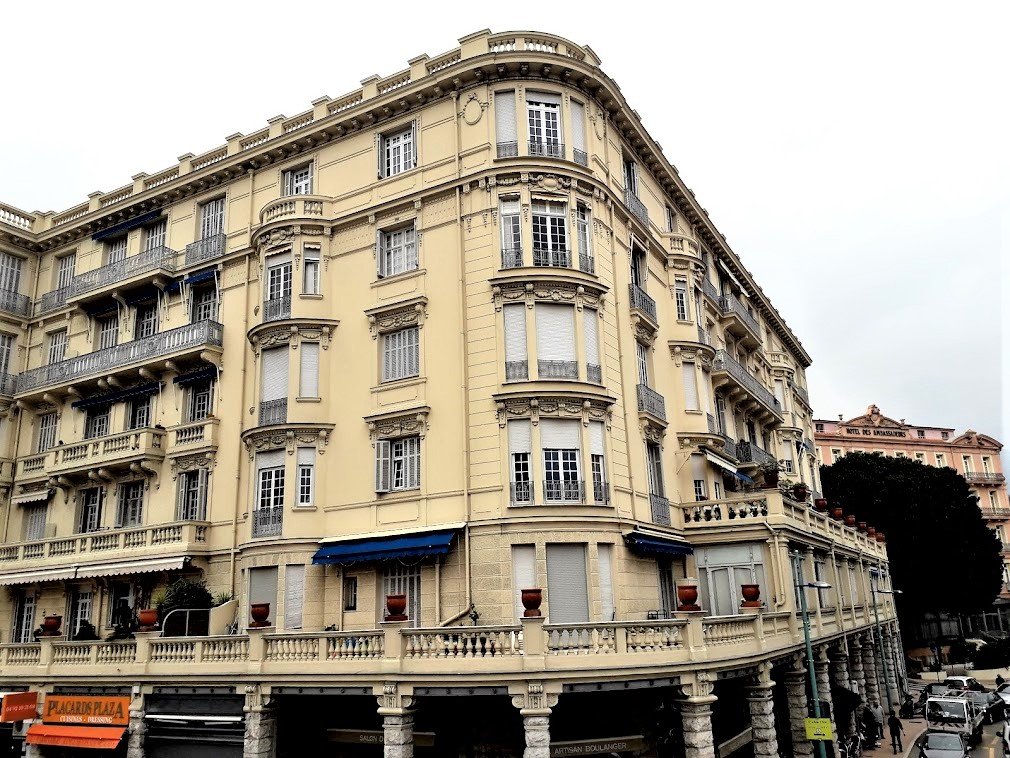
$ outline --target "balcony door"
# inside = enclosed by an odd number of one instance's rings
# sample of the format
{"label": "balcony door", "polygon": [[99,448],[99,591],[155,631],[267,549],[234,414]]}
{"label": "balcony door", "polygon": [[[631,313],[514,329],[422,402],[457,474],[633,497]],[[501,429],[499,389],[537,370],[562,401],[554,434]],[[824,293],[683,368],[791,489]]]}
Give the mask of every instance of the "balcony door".
{"label": "balcony door", "polygon": [[580,462],[581,447],[580,438],[580,424],[577,420],[541,419],[540,429],[543,452],[545,502],[575,502],[582,500]]}
{"label": "balcony door", "polygon": [[201,239],[207,239],[216,235],[224,233],[224,225],[225,198],[221,197],[210,201],[204,204],[201,208]]}
{"label": "balcony door", "polygon": [[80,503],[78,533],[88,533],[98,531],[101,526],[102,516],[102,506],[104,498],[104,492],[101,488],[95,487],[79,491]]}
{"label": "balcony door", "polygon": [[18,293],[20,288],[22,262],[22,258],[6,253],[0,253],[0,291],[12,293]]}
{"label": "balcony door", "polygon": [[560,96],[549,93],[539,93],[529,92],[527,102],[527,109],[529,133],[529,155],[541,155],[553,157],[562,157],[561,150],[561,129]]}

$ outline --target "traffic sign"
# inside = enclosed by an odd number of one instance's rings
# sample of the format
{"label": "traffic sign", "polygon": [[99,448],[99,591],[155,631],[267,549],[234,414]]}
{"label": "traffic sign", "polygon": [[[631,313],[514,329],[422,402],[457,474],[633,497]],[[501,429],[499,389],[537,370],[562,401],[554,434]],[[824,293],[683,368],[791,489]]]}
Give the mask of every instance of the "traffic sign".
{"label": "traffic sign", "polygon": [[833,737],[830,718],[808,718],[804,719],[805,734],[808,740],[814,740],[831,741]]}

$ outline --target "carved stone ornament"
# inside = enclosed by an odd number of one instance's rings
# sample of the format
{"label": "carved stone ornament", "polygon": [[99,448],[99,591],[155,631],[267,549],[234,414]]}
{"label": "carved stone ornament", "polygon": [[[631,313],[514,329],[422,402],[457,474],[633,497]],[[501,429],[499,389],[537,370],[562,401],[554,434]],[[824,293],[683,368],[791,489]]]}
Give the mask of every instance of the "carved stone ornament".
{"label": "carved stone ornament", "polygon": [[250,335],[249,339],[254,349],[256,359],[258,360],[263,349],[285,344],[289,344],[292,350],[297,350],[302,341],[319,342],[323,350],[328,349],[332,332],[336,324],[281,324],[258,331]]}
{"label": "carved stone ornament", "polygon": [[370,439],[373,446],[376,440],[410,436],[417,436],[425,438],[428,427],[428,416],[431,408],[425,405],[414,409],[367,416],[364,419],[368,427]]}
{"label": "carved stone ornament", "polygon": [[380,710],[405,710],[411,708],[414,703],[413,695],[401,694],[396,683],[385,683],[382,690],[382,694],[376,697],[376,700]]}
{"label": "carved stone ornament", "polygon": [[480,121],[484,111],[488,107],[488,103],[482,101],[475,93],[472,92],[460,111],[459,115],[467,125],[474,126]]}
{"label": "carved stone ornament", "polygon": [[268,431],[247,433],[243,438],[250,460],[254,459],[257,452],[280,449],[285,449],[289,455],[293,455],[297,446],[315,446],[318,454],[323,456],[334,424],[326,425],[299,425],[295,428],[279,429],[272,429]]}
{"label": "carved stone ornament", "polygon": [[681,682],[680,687],[683,697],[688,698],[711,698],[714,692],[714,684],[713,675],[707,671],[698,671],[694,676],[693,681]]}
{"label": "carved stone ornament", "polygon": [[216,456],[208,453],[185,456],[173,459],[170,464],[172,481],[176,480],[179,473],[203,468],[210,469],[215,467],[216,463]]}
{"label": "carved stone ornament", "polygon": [[559,281],[550,283],[537,281],[528,282],[518,281],[501,282],[492,287],[492,295],[496,311],[501,311],[503,304],[523,302],[532,310],[536,302],[573,303],[578,311],[585,307],[602,308],[604,297],[602,291],[596,291],[574,282]]}
{"label": "carved stone ornament", "polygon": [[542,682],[528,682],[526,693],[513,695],[511,699],[513,706],[519,709],[524,715],[531,712],[546,713],[557,704],[559,695],[547,692]]}
{"label": "carved stone ornament", "polygon": [[376,339],[378,335],[397,331],[413,326],[423,328],[424,321],[427,315],[427,298],[422,296],[410,300],[376,308],[366,311],[372,338]]}
{"label": "carved stone ornament", "polygon": [[567,418],[580,419],[585,427],[592,421],[603,421],[609,430],[612,423],[611,403],[595,399],[561,398],[549,397],[526,397],[510,398],[500,401],[496,405],[499,426],[504,429],[508,420],[529,418],[535,426],[541,418]]}
{"label": "carved stone ornament", "polygon": [[640,422],[642,433],[646,440],[661,445],[665,436],[666,431],[666,427],[657,423],[650,419],[641,419]]}
{"label": "carved stone ornament", "polygon": [[658,329],[649,319],[641,317],[638,313],[633,313],[631,319],[636,340],[648,346],[652,346],[658,334]]}

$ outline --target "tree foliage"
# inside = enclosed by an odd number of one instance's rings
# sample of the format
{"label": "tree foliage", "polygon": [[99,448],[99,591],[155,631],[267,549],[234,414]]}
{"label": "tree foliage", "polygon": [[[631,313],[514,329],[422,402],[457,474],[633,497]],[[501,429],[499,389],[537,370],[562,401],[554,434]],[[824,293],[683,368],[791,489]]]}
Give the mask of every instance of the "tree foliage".
{"label": "tree foliage", "polygon": [[[886,457],[879,454],[850,453],[832,465],[820,467],[825,496],[834,504],[885,533],[893,587],[903,590],[897,602],[899,615],[912,620],[926,612],[970,613],[990,608],[1001,587],[1003,569],[1000,541],[982,518],[977,499],[971,492],[964,478],[952,469],[928,466],[912,459]],[[910,632],[914,626],[903,624]]]}

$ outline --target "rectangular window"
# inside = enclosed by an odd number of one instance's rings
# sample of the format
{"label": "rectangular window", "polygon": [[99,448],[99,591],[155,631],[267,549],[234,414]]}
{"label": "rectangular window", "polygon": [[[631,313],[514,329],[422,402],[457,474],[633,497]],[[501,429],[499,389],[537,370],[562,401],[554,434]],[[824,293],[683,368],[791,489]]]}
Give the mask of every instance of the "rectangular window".
{"label": "rectangular window", "polygon": [[649,386],[648,346],[636,341],[636,352],[638,371],[639,384],[645,386]]}
{"label": "rectangular window", "polygon": [[279,576],[279,566],[274,566],[249,568],[249,589],[248,600],[249,604],[269,603],[271,608],[271,614],[275,616],[277,608]]}
{"label": "rectangular window", "polygon": [[264,320],[270,320],[286,318],[290,316],[290,306],[292,287],[292,264],[290,252],[269,257],[266,262],[266,270],[264,300]]}
{"label": "rectangular window", "polygon": [[74,589],[71,593],[68,616],[69,622],[69,630],[70,638],[72,639],[81,632],[84,625],[91,624],[93,594],[90,590]]}
{"label": "rectangular window", "polygon": [[119,328],[119,320],[118,313],[112,313],[112,314],[96,318],[97,342],[97,348],[101,350],[113,347],[118,344]]}
{"label": "rectangular window", "polygon": [[634,196],[638,197],[639,191],[638,168],[636,163],[631,159],[624,159],[624,179],[626,191],[630,192]]}
{"label": "rectangular window", "polygon": [[571,99],[570,105],[573,152],[573,161],[583,166],[588,166],[588,158],[586,142],[585,109],[584,105],[580,102]]}
{"label": "rectangular window", "polygon": [[11,358],[15,344],[15,339],[13,335],[4,333],[0,333],[0,379],[5,375],[11,373]]}
{"label": "rectangular window", "polygon": [[703,479],[695,479],[693,482],[695,501],[702,501],[707,500],[706,487],[706,481]]}
{"label": "rectangular window", "polygon": [[55,364],[64,360],[66,352],[67,342],[67,330],[63,329],[49,333],[48,338],[48,351],[47,361],[49,365]]}
{"label": "rectangular window", "polygon": [[204,420],[210,414],[213,398],[214,380],[205,380],[193,384],[189,387],[186,417],[185,421],[189,423]]}
{"label": "rectangular window", "polygon": [[204,203],[200,208],[200,221],[201,239],[206,239],[224,233],[224,223],[225,201],[224,196]]}
{"label": "rectangular window", "polygon": [[521,234],[520,203],[518,199],[501,199],[500,204],[502,259],[502,268],[516,268],[523,266],[523,256],[521,244]]}
{"label": "rectangular window", "polygon": [[606,473],[605,458],[604,423],[593,421],[588,426],[590,460],[593,491],[593,503],[602,504],[609,502],[609,490]]}
{"label": "rectangular window", "polygon": [[145,428],[151,426],[151,411],[152,395],[145,395],[145,396],[132,399],[128,404],[127,411],[127,429],[132,430]]}
{"label": "rectangular window", "polygon": [[317,247],[305,247],[303,253],[303,276],[302,293],[308,295],[317,295],[321,293],[320,284],[320,249]]}
{"label": "rectangular window", "polygon": [[658,559],[657,563],[659,575],[660,607],[660,618],[673,618],[676,610],[676,604],[675,602],[676,592],[672,561],[668,559]]}
{"label": "rectangular window", "polygon": [[97,487],[79,490],[80,505],[79,510],[78,533],[88,533],[96,531],[101,527],[102,515],[102,505],[104,497],[104,490]]}
{"label": "rectangular window", "polygon": [[534,156],[544,156],[564,159],[565,153],[562,138],[561,111],[561,100],[558,95],[550,93],[527,92],[527,111],[529,134],[529,155]]}
{"label": "rectangular window", "polygon": [[303,342],[300,347],[300,366],[299,397],[306,398],[319,398],[319,364],[320,344],[315,342]]}
{"label": "rectangular window", "polygon": [[48,503],[22,506],[23,521],[24,527],[23,532],[25,541],[32,541],[43,540],[46,536],[46,520],[48,512]]}
{"label": "rectangular window", "polygon": [[964,473],[972,473],[972,460],[970,455],[962,455],[962,464]]}
{"label": "rectangular window", "polygon": [[831,459],[832,463],[836,463],[842,456],[842,451],[839,449],[831,449]]}
{"label": "rectangular window", "polygon": [[918,439],[924,439],[925,437],[925,431],[920,429],[921,430],[916,430]]}
{"label": "rectangular window", "polygon": [[376,441],[376,492],[382,492],[415,489],[420,487],[420,437],[406,437],[397,439]]}
{"label": "rectangular window", "polygon": [[584,498],[582,493],[580,423],[574,420],[540,419],[541,444],[543,449],[544,496],[545,502],[581,502]]}
{"label": "rectangular window", "polygon": [[57,421],[57,413],[52,412],[43,414],[37,416],[37,434],[35,450],[36,453],[41,453],[53,447],[56,443]]}
{"label": "rectangular window", "polygon": [[412,122],[410,126],[400,131],[380,136],[379,164],[379,178],[390,177],[408,171],[416,166],[416,122]]}
{"label": "rectangular window", "polygon": [[194,287],[192,294],[192,313],[191,322],[195,323],[206,320],[217,320],[218,316],[218,299],[216,286],[212,284],[211,286]]}
{"label": "rectangular window", "polygon": [[677,319],[681,321],[689,321],[688,301],[687,282],[679,280],[675,282],[675,299]]}
{"label": "rectangular window", "polygon": [[580,270],[589,273],[595,273],[595,263],[591,246],[590,214],[586,205],[579,203],[577,207],[576,216],[579,265]]}
{"label": "rectangular window", "polygon": [[665,206],[666,227],[666,231],[670,233],[675,232],[677,228],[676,223],[676,218],[673,209],[669,206]]}
{"label": "rectangular window", "polygon": [[294,169],[290,169],[283,172],[283,195],[287,196],[312,194],[313,189],[312,185],[313,173],[313,168],[311,163]]}
{"label": "rectangular window", "polygon": [[538,375],[540,379],[578,379],[578,365],[576,359],[574,308],[570,306],[544,303],[537,303],[535,307],[537,345]]}
{"label": "rectangular window", "polygon": [[305,566],[301,564],[290,564],[285,567],[284,615],[284,627],[289,630],[297,630],[302,628],[303,618],[305,575]]}
{"label": "rectangular window", "polygon": [[662,466],[661,450],[658,444],[651,442],[646,443],[648,484],[650,493],[661,497],[665,497],[665,487]]}
{"label": "rectangular window", "polygon": [[991,458],[988,456],[984,456],[981,458],[983,473],[988,474],[992,474],[993,472],[991,462]]}
{"label": "rectangular window", "polygon": [[144,239],[143,247],[144,251],[147,251],[165,247],[167,242],[167,220],[161,220],[144,229],[143,235]]}
{"label": "rectangular window", "polygon": [[615,621],[616,611],[614,600],[612,555],[613,551],[613,545],[605,543],[598,543],[597,547],[598,565],[598,574],[600,590],[601,609],[600,620],[604,622]]}
{"label": "rectangular window", "polygon": [[382,335],[383,356],[382,369],[382,382],[394,381],[419,375],[419,330],[416,326]]}
{"label": "rectangular window", "polygon": [[941,433],[941,439],[946,440],[950,439],[949,438],[949,432],[943,431]]}
{"label": "rectangular window", "polygon": [[697,379],[696,364],[693,362],[684,361],[681,365],[685,399],[685,410],[699,410],[698,383]]}
{"label": "rectangular window", "polygon": [[509,421],[507,425],[511,474],[511,504],[527,504],[533,502],[533,487],[531,465],[532,442],[531,421],[527,419]]}
{"label": "rectangular window", "polygon": [[110,406],[99,406],[87,409],[85,424],[84,439],[92,439],[102,437],[108,435],[109,431],[110,411]]}
{"label": "rectangular window", "polygon": [[540,587],[536,579],[535,545],[513,545],[511,550],[512,556],[513,591],[515,614],[517,620],[523,618],[525,610],[521,600],[522,590]]}
{"label": "rectangular window", "polygon": [[106,265],[114,264],[125,259],[127,254],[127,237],[124,236],[113,240],[106,242]]}
{"label": "rectangular window", "polygon": [[116,527],[130,527],[142,525],[144,481],[133,481],[122,484],[119,488],[119,506],[117,512]]}
{"label": "rectangular window", "polygon": [[257,495],[253,517],[253,537],[274,536],[281,535],[283,515],[285,480],[284,451],[271,451],[257,455]]}
{"label": "rectangular window", "polygon": [[647,276],[647,263],[646,252],[633,241],[630,257],[630,269],[632,284],[639,288],[644,290],[645,286],[645,280]]}
{"label": "rectangular window", "polygon": [[532,206],[533,218],[532,222],[533,240],[533,261],[535,266],[570,267],[571,263],[567,239],[567,205],[561,202],[534,200]]}
{"label": "rectangular window", "polygon": [[12,634],[12,642],[24,644],[33,641],[34,623],[36,603],[34,591],[27,591],[18,597]]}
{"label": "rectangular window", "polygon": [[907,458],[906,453],[901,451],[897,451],[895,454],[896,459],[897,458]]}
{"label": "rectangular window", "polygon": [[925,454],[921,452],[917,452],[913,455],[915,456],[915,460],[920,462],[925,463]]}
{"label": "rectangular window", "polygon": [[739,544],[741,545],[696,548],[695,553],[699,575],[701,604],[707,613],[720,616],[739,614],[742,584],[758,584],[765,587],[762,546],[758,544]]}
{"label": "rectangular window", "polygon": [[311,447],[299,447],[297,451],[297,506],[312,506],[314,502],[316,454],[316,449]]}
{"label": "rectangular window", "polygon": [[380,266],[379,277],[391,276],[417,269],[419,264],[417,252],[415,226],[411,226],[390,231],[380,232]]}
{"label": "rectangular window", "polygon": [[135,332],[134,339],[143,339],[155,335],[158,330],[158,312],[157,301],[138,305],[136,309]]}
{"label": "rectangular window", "polygon": [[505,346],[505,367],[506,381],[523,381],[528,379],[528,354],[526,328],[526,306],[522,304],[508,304],[503,307]]}
{"label": "rectangular window", "polygon": [[12,255],[8,253],[0,253],[0,290],[9,293],[18,293],[20,288],[22,261],[20,257]]}
{"label": "rectangular window", "polygon": [[823,423],[815,423],[815,432],[824,432],[825,427]]}
{"label": "rectangular window", "polygon": [[179,476],[177,511],[177,519],[183,521],[206,521],[206,512],[208,481],[208,469],[202,468],[197,470],[182,472]]}
{"label": "rectangular window", "polygon": [[497,158],[509,158],[518,156],[517,137],[517,126],[515,94],[513,90],[495,92],[494,99],[497,151]]}
{"label": "rectangular window", "polygon": [[588,583],[585,544],[579,543],[546,544],[548,591],[547,601],[549,622],[553,624],[584,623],[589,621]]}
{"label": "rectangular window", "polygon": [[382,585],[383,597],[392,594],[405,594],[407,603],[406,614],[412,627],[418,626],[421,613],[421,570],[418,565],[408,566],[395,563],[388,563],[384,569]]}
{"label": "rectangular window", "polygon": [[[282,406],[286,418],[286,401],[288,396],[289,364],[289,348],[285,345],[268,348],[262,351],[261,358],[262,366],[261,403],[265,404],[269,403],[273,404],[267,408],[277,408],[279,413]],[[281,416],[273,415],[269,423],[283,423],[276,420]]]}
{"label": "rectangular window", "polygon": [[356,576],[345,576],[343,582],[343,609],[346,611],[352,611],[357,610],[358,590],[358,582]]}
{"label": "rectangular window", "polygon": [[792,444],[789,440],[783,440],[781,443],[781,452],[782,458],[780,462],[785,472],[790,473],[794,471],[793,461]]}
{"label": "rectangular window", "polygon": [[939,454],[935,454],[935,462],[937,467],[945,467],[946,465],[945,455],[941,453],[937,453]]}
{"label": "rectangular window", "polygon": [[127,582],[113,581],[109,583],[108,594],[109,598],[107,618],[107,626],[111,628],[114,625],[115,611],[124,605],[132,608],[135,601],[135,595],[134,586]]}
{"label": "rectangular window", "polygon": [[583,308],[583,331],[587,376],[587,381],[598,384],[602,384],[602,371],[599,341],[599,316],[596,309],[588,308]]}
{"label": "rectangular window", "polygon": [[56,289],[63,289],[69,287],[73,280],[75,274],[76,258],[76,253],[70,253],[57,259],[57,276]]}
{"label": "rectangular window", "polygon": [[989,500],[989,504],[992,509],[997,509],[999,506],[998,496],[996,490],[990,490],[988,494]]}

